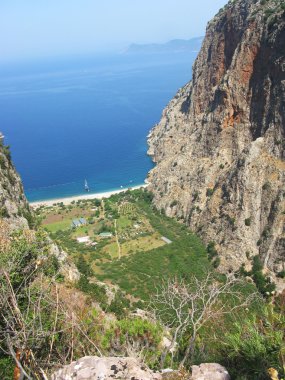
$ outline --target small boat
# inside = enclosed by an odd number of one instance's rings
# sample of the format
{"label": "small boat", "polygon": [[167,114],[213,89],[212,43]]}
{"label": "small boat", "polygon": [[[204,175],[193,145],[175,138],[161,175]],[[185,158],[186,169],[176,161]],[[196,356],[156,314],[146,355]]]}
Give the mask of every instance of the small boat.
{"label": "small boat", "polygon": [[86,192],[89,192],[90,190],[86,179],[85,178],[85,183],[84,187]]}

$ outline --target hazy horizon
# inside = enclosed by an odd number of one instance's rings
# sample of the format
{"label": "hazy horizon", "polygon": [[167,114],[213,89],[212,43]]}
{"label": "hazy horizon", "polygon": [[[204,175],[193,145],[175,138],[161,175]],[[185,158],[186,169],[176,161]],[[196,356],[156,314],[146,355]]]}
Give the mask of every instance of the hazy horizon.
{"label": "hazy horizon", "polygon": [[117,52],[127,47],[131,44],[164,43],[174,39],[189,39],[204,35],[207,23],[227,1],[223,0],[201,0],[199,4],[184,0],[158,0],[154,2],[149,0],[140,1],[128,0],[99,2],[95,0],[83,0],[79,3],[75,0],[51,0],[47,3],[33,0],[16,0],[0,4],[0,62],[36,59],[58,56],[92,54],[103,52]]}

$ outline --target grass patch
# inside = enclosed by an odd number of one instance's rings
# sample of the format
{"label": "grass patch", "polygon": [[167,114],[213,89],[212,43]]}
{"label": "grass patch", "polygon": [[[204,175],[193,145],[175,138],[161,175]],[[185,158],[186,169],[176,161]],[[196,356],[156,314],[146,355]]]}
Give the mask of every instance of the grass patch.
{"label": "grass patch", "polygon": [[70,229],[72,220],[67,219],[69,220],[64,220],[57,222],[44,225],[44,228],[47,229],[48,232],[54,233],[58,231],[66,230]]}

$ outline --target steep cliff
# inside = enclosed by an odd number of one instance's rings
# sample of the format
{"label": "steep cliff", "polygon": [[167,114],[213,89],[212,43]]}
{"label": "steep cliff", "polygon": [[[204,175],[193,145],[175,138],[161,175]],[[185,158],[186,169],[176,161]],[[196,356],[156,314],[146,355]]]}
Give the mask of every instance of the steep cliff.
{"label": "steep cliff", "polygon": [[[9,147],[5,145],[0,132],[0,254],[8,250],[9,244],[11,240],[11,234],[16,230],[22,230],[24,235],[27,234],[32,238],[36,219],[33,211],[30,207],[25,195],[21,179],[16,171],[11,159]],[[79,279],[80,275],[73,262],[69,260],[67,254],[63,251],[46,236],[45,235],[43,245],[46,249],[42,251],[58,258],[60,266],[60,271],[68,281],[73,282],[77,281]]]}
{"label": "steep cliff", "polygon": [[13,228],[27,228],[29,222],[32,223],[32,216],[30,208],[25,196],[21,180],[12,163],[10,153],[9,147],[4,145],[3,136],[1,139],[1,132],[0,135],[0,219],[4,220],[8,224]]}
{"label": "steep cliff", "polygon": [[221,270],[237,270],[243,264],[250,268],[251,257],[259,254],[268,269],[275,272],[284,271],[285,249],[285,139],[285,0],[237,0],[229,2],[208,25],[205,40],[193,68],[193,80],[180,90],[164,111],[160,123],[154,127],[149,136],[149,152],[157,166],[149,173],[150,188],[154,194],[154,204],[165,211],[167,215],[183,220],[207,242],[214,241],[221,260]]}

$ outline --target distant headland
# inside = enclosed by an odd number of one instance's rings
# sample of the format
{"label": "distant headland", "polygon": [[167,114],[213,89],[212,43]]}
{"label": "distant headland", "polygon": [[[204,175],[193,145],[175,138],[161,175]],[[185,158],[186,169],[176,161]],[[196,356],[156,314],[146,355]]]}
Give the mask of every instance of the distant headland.
{"label": "distant headland", "polygon": [[146,44],[131,44],[128,48],[124,53],[126,54],[145,53],[153,54],[170,53],[178,53],[193,52],[197,52],[200,50],[202,42],[204,38],[203,36],[199,36],[188,40],[180,39],[175,39],[163,44],[156,43]]}

